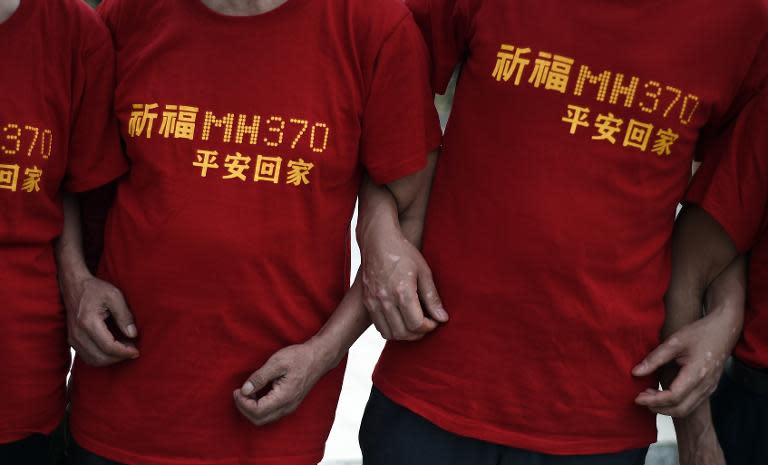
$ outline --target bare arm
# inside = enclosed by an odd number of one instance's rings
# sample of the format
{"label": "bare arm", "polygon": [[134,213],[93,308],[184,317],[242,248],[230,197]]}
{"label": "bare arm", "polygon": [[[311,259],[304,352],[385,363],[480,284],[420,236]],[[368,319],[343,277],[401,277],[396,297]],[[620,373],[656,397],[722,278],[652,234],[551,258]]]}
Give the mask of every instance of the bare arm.
{"label": "bare arm", "polygon": [[78,199],[72,195],[65,195],[63,203],[64,223],[62,234],[56,244],[55,250],[58,266],[59,282],[67,314],[69,342],[79,355],[85,362],[95,366],[103,366],[138,357],[139,353],[134,344],[117,340],[108,327],[107,320],[113,318],[119,329],[127,338],[137,337],[137,331],[131,314],[120,291],[110,284],[94,277],[88,268],[83,250],[82,224]]}
{"label": "bare arm", "polygon": [[742,325],[746,287],[745,261],[738,253],[730,238],[718,223],[703,210],[696,206],[687,206],[678,218],[673,239],[673,268],[670,286],[666,296],[667,316],[662,335],[664,342],[645,359],[633,372],[636,376],[647,376],[660,369],[664,391],[649,390],[638,395],[637,402],[655,412],[676,417],[681,464],[725,464],[711,422],[708,398],[716,388],[726,360],[738,339]]}
{"label": "bare arm", "polygon": [[[354,283],[336,310],[318,333],[305,343],[288,347],[277,352],[260,368],[251,375],[240,388],[233,392],[234,401],[241,413],[257,426],[273,422],[294,411],[318,381],[341,362],[352,345],[372,322],[363,305],[363,288],[361,274],[357,275]],[[430,165],[420,172],[385,186],[375,186],[367,180],[361,190],[360,218],[358,232],[365,231],[363,237],[385,237],[395,233],[401,238],[403,233],[415,239],[420,238],[423,225],[423,212],[426,208],[427,197],[434,167],[434,154],[430,159]],[[396,230],[383,230],[384,226],[394,226]],[[399,224],[405,229],[401,234]],[[262,391],[271,385],[267,393]]]}
{"label": "bare arm", "polygon": [[366,181],[361,198],[361,213],[357,233],[361,248],[364,303],[376,327],[386,339],[409,340],[419,339],[436,328],[438,324],[448,321],[448,316],[444,309],[435,286],[430,269],[419,251],[432,181],[438,154],[434,153],[429,156],[429,166],[414,179],[388,186],[389,192]]}

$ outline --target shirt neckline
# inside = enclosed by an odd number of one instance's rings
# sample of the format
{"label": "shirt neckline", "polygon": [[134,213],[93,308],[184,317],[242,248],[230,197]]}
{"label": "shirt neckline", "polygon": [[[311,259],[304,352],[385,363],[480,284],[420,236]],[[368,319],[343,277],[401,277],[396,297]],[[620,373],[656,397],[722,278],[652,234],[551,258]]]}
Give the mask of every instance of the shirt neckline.
{"label": "shirt neckline", "polygon": [[183,3],[185,8],[189,9],[198,17],[210,23],[226,26],[241,25],[250,25],[263,24],[276,21],[286,17],[309,1],[310,0],[288,0],[283,4],[276,8],[267,12],[259,14],[246,16],[235,16],[222,14],[210,8],[204,4],[202,0],[185,0]]}
{"label": "shirt neckline", "polygon": [[23,23],[31,9],[31,4],[32,0],[20,0],[20,3],[16,10],[4,22],[0,23],[0,34],[10,33],[14,31],[19,25]]}

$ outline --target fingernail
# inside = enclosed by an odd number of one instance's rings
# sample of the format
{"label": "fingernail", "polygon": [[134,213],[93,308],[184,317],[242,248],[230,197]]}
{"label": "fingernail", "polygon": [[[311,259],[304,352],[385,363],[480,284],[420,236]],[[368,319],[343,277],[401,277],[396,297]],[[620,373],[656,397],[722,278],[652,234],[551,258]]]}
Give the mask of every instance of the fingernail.
{"label": "fingernail", "polygon": [[131,324],[126,327],[126,335],[131,338],[136,337],[137,333],[137,330],[135,324]]}
{"label": "fingernail", "polygon": [[446,311],[441,307],[440,307],[436,309],[436,311],[437,317],[441,320],[446,321],[450,318],[449,317]]}
{"label": "fingernail", "polygon": [[246,396],[250,395],[254,392],[255,388],[253,384],[249,381],[248,381],[242,386],[241,390],[242,394]]}

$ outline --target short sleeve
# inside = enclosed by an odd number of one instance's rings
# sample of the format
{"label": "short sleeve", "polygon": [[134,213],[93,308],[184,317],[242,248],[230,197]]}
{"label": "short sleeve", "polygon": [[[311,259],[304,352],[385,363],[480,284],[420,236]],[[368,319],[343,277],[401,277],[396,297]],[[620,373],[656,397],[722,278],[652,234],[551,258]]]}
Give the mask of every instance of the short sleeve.
{"label": "short sleeve", "polygon": [[362,118],[361,161],[375,183],[385,184],[419,171],[426,165],[427,153],[439,147],[442,135],[428,80],[428,62],[427,51],[422,38],[409,13],[395,28],[384,41],[377,55]]}
{"label": "short sleeve", "polygon": [[695,176],[686,197],[687,202],[699,205],[722,225],[742,253],[751,249],[768,228],[768,93],[762,92],[746,105],[742,111],[706,155],[706,160]]}
{"label": "short sleeve", "polygon": [[461,8],[460,0],[406,0],[406,4],[412,12],[428,46],[431,59],[431,80],[434,92],[440,94],[444,94],[456,67],[463,59],[466,52],[468,39],[467,35],[469,30],[466,11]]}
{"label": "short sleeve", "polygon": [[702,163],[709,154],[713,153],[709,146],[718,145],[718,140],[732,121],[738,117],[747,103],[751,101],[755,96],[768,86],[768,29],[762,35],[761,39],[753,51],[746,42],[743,47],[750,61],[745,75],[741,76],[738,87],[725,108],[713,108],[712,120],[702,131],[700,141],[694,154],[694,159]]}
{"label": "short sleeve", "polygon": [[81,192],[99,187],[119,177],[127,171],[128,165],[120,146],[118,125],[113,110],[115,59],[112,43],[107,31],[94,15],[92,30],[88,35],[92,48],[85,50],[82,55],[77,83],[70,140],[67,172],[64,183],[65,189],[72,192]]}

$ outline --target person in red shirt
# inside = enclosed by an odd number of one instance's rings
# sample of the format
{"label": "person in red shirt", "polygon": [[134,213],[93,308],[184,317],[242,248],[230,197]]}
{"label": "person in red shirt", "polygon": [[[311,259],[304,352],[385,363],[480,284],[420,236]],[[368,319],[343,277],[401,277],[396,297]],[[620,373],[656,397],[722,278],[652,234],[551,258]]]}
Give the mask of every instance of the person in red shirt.
{"label": "person in red shirt", "polygon": [[[110,28],[117,52],[116,113],[132,170],[120,183],[106,224],[105,245],[97,279],[90,275],[76,246],[61,256],[67,266],[65,295],[72,318],[70,328],[78,355],[73,370],[70,428],[74,441],[69,459],[72,464],[123,463],[134,465],[306,465],[319,463],[332,424],[343,376],[345,352],[370,321],[361,303],[360,283],[349,290],[350,221],[364,175],[393,193],[404,215],[429,176],[428,154],[440,144],[441,135],[428,81],[428,51],[408,9],[399,0],[267,1],[169,0],[106,0],[98,10]],[[79,242],[76,226],[70,239]]]}
{"label": "person in red shirt", "polygon": [[65,407],[65,386],[70,360],[64,311],[60,300],[53,246],[63,229],[64,197],[99,187],[122,175],[128,167],[120,149],[117,128],[112,113],[114,54],[107,30],[92,10],[80,0],[0,0],[0,204],[0,380],[0,463],[38,465],[49,463],[52,443],[50,435],[62,421]]}
{"label": "person in red shirt", "polygon": [[[687,447],[696,452],[718,449],[718,439],[724,453],[724,462],[704,461],[694,453],[681,455],[681,464],[726,463],[730,465],[749,465],[768,462],[768,362],[768,129],[768,93],[764,90],[732,124],[727,137],[717,146],[696,175],[686,196],[686,205],[675,232],[675,274],[682,277],[672,286],[690,306],[701,308],[701,299],[708,272],[730,262],[739,254],[747,254],[749,275],[744,330],[717,390],[711,399],[712,416],[697,416],[686,421],[684,439]],[[686,460],[685,455],[693,455],[698,460]]]}
{"label": "person in red shirt", "polygon": [[[417,343],[389,341],[374,372],[374,388],[359,435],[366,465],[438,463],[642,464],[647,446],[656,440],[655,411],[685,417],[707,397],[707,383],[717,379],[717,364],[730,350],[727,336],[696,346],[696,353],[680,360],[683,367],[668,391],[656,392],[655,356],[638,365],[658,344],[665,317],[665,297],[672,269],[672,236],[676,208],[687,188],[693,162],[725,136],[727,125],[766,82],[768,69],[768,5],[764,0],[653,2],[565,2],[550,0],[408,0],[431,50],[434,91],[443,93],[457,64],[461,65],[452,113],[448,122],[424,228],[423,251],[450,320]],[[435,316],[422,312],[417,299],[402,299],[397,288],[415,290],[424,272],[415,248],[382,246],[375,242],[362,245],[367,306],[382,335],[401,340],[393,326],[414,329]],[[706,329],[729,334],[742,309],[724,297],[702,323]],[[737,266],[714,284],[717,295],[730,296],[738,283]],[[396,267],[380,266],[386,254],[401,258]]]}

